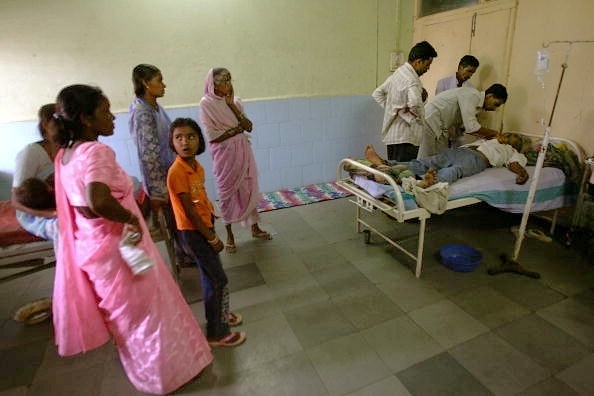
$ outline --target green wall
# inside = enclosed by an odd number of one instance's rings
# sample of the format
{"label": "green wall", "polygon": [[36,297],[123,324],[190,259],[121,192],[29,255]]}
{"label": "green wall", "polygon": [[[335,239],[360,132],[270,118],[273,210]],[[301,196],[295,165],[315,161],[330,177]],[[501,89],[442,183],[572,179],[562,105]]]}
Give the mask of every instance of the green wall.
{"label": "green wall", "polygon": [[[369,94],[389,72],[389,52],[400,49],[407,52],[412,35],[412,0],[199,0],[101,0],[1,0],[0,5],[0,72],[4,81],[0,96],[0,122],[34,119],[37,108],[42,104],[53,100],[61,87],[74,83],[87,83],[100,86],[110,98],[113,111],[126,111],[133,94],[130,79],[131,70],[137,63],[152,63],[162,69],[168,91],[160,103],[170,108],[197,104],[201,96],[204,76],[211,66],[226,66],[232,71],[235,88],[245,100],[299,97],[336,96]],[[411,13],[403,18],[402,12]]]}

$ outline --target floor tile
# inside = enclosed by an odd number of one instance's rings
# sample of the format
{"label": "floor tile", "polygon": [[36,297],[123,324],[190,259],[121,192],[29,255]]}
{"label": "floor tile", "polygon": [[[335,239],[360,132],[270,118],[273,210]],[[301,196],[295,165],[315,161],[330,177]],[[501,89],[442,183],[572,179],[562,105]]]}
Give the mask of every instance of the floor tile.
{"label": "floor tile", "polygon": [[453,357],[493,393],[500,395],[515,394],[526,389],[548,377],[549,373],[546,369],[540,366],[523,353],[514,349],[511,345],[492,333],[487,333],[452,348],[449,352]]}
{"label": "floor tile", "polygon": [[285,318],[281,313],[276,315],[267,317],[257,321],[249,321],[239,327],[239,331],[245,331],[247,338],[243,345],[233,348],[213,348],[213,354],[214,358],[213,367],[213,371],[218,375],[222,375],[226,372],[232,372],[237,373],[274,360],[290,355],[303,349],[296,335]]}
{"label": "floor tile", "polygon": [[501,274],[496,277],[490,285],[508,298],[529,309],[533,310],[537,310],[560,301],[566,298],[564,295],[548,287],[542,283],[534,279],[520,276],[516,274]]}
{"label": "floor tile", "polygon": [[475,319],[452,302],[448,300],[442,300],[435,303],[417,310],[409,312],[410,317],[446,349],[452,347],[488,331],[488,328]]}
{"label": "floor tile", "polygon": [[351,334],[327,342],[311,349],[307,350],[307,354],[331,395],[341,395],[371,384],[391,374],[390,370],[374,351],[368,345],[359,334]]}
{"label": "floor tile", "polygon": [[290,252],[286,254],[280,259],[276,257],[272,258],[258,259],[257,263],[256,263],[266,283],[271,284],[271,283],[287,281],[293,278],[303,276],[310,273],[299,256],[300,255]]}
{"label": "floor tile", "polygon": [[327,396],[328,392],[307,356],[304,352],[298,352],[274,361],[259,365],[251,369],[238,373],[223,372],[218,375],[213,375],[207,367],[203,375],[187,384],[173,394],[177,395],[190,395],[213,396],[227,395],[248,396],[278,395],[295,396]]}
{"label": "floor tile", "polygon": [[402,309],[407,312],[432,304],[445,298],[445,296],[438,292],[429,284],[422,280],[416,279],[412,274],[407,278],[403,278],[393,282],[385,283],[381,283],[377,285],[379,289],[383,291],[390,299]]}
{"label": "floor tile", "polygon": [[354,326],[341,314],[336,305],[329,301],[323,301],[310,304],[285,312],[286,317],[302,346],[306,349],[320,344],[327,341],[353,333],[355,330]]}
{"label": "floor tile", "polygon": [[101,389],[100,396],[140,396],[146,394],[137,390],[136,390],[128,378],[121,364],[117,353],[113,353],[110,358],[105,361],[103,381],[101,383]]}
{"label": "floor tile", "polygon": [[307,269],[311,272],[319,271],[325,269],[337,266],[342,266],[348,262],[342,255],[331,246],[321,246],[300,251],[299,256]]}
{"label": "floor tile", "polygon": [[493,394],[454,359],[447,353],[441,353],[396,374],[397,378],[404,384],[411,394],[416,395],[438,396],[445,395],[470,396],[489,395]]}
{"label": "floor tile", "polygon": [[495,330],[495,333],[510,344],[516,349],[524,353],[541,366],[550,369],[551,373],[555,373],[573,364],[588,355],[590,351],[585,345],[567,333],[537,315],[533,314],[522,318],[507,324]]}
{"label": "floor tile", "polygon": [[448,298],[479,321],[491,329],[496,328],[504,324],[532,313],[530,310],[511,300],[491,287],[484,285],[471,289],[465,290]]}
{"label": "floor tile", "polygon": [[422,274],[423,279],[428,282],[440,293],[447,296],[455,295],[469,289],[474,289],[490,282],[491,278],[486,272],[485,266],[480,266],[470,272],[456,272],[442,265],[429,269],[425,269]]}
{"label": "floor tile", "polygon": [[269,312],[259,312],[259,307],[266,304],[270,305],[271,310],[273,309],[275,313],[279,312],[280,308],[272,296],[272,293],[268,285],[264,284],[264,285],[254,287],[235,292],[230,294],[230,305],[232,312],[237,310],[244,312],[252,308],[256,308],[255,312],[245,314],[247,320],[257,320],[262,316],[267,314]]}
{"label": "floor tile", "polygon": [[11,348],[37,341],[48,341],[53,339],[53,328],[51,320],[47,320],[37,324],[31,325],[25,325],[24,323],[18,322],[11,318],[4,321],[0,327],[0,350],[6,348]]}
{"label": "floor tile", "polygon": [[380,284],[385,283],[389,284],[393,282],[405,279],[412,279],[410,269],[401,265],[395,261],[393,257],[386,252],[384,248],[374,250],[373,255],[369,257],[365,256],[361,258],[349,259],[370,281],[376,284]]}
{"label": "floor tile", "polygon": [[102,391],[102,385],[104,377],[105,367],[105,363],[100,363],[95,365],[89,366],[82,368],[75,368],[66,375],[48,376],[38,379],[30,386],[29,395],[73,395],[100,396]]}
{"label": "floor tile", "polygon": [[348,262],[342,263],[344,264],[322,269],[318,271],[312,272],[312,275],[320,285],[331,298],[335,297],[339,297],[346,294],[350,294],[352,290],[362,288],[373,286],[373,283],[367,278],[354,266]]}
{"label": "floor tile", "polygon": [[586,304],[582,303],[579,299],[570,298],[537,311],[537,314],[573,336],[589,347],[594,349],[594,305]]}
{"label": "floor tile", "polygon": [[322,289],[310,273],[306,275],[278,283],[268,284],[271,291],[271,298],[274,298],[285,312],[314,303],[328,301],[329,297],[323,288]]}
{"label": "floor tile", "polygon": [[358,288],[349,290],[349,293],[342,294],[341,296],[331,298],[331,300],[345,317],[358,329],[366,329],[395,318],[405,313],[382,292],[376,286],[365,286]]}
{"label": "floor tile", "polygon": [[375,383],[364,387],[354,392],[346,394],[346,396],[365,396],[374,395],[381,396],[379,395],[402,396],[411,396],[411,394],[396,376],[392,375]]}
{"label": "floor tile", "polygon": [[0,391],[5,390],[23,385],[24,386],[31,384],[33,379],[46,352],[48,341],[41,340],[18,346],[13,348],[0,350]]}
{"label": "floor tile", "polygon": [[27,396],[28,392],[28,387],[24,386],[20,386],[18,387],[12,388],[5,390],[4,391],[0,390],[0,396]]}
{"label": "floor tile", "polygon": [[371,346],[387,365],[393,373],[398,372],[435,355],[443,351],[443,347],[419,326],[407,316],[401,316],[361,332],[364,339]]}
{"label": "floor tile", "polygon": [[225,272],[227,275],[229,283],[229,289],[230,293],[262,285],[265,283],[263,278],[256,264],[252,262],[239,266],[235,266],[230,268],[226,268]]}
{"label": "floor tile", "polygon": [[581,395],[590,395],[594,394],[594,376],[591,374],[594,373],[594,354],[590,354],[590,355],[571,366],[556,375],[557,378],[567,384]]}
{"label": "floor tile", "polygon": [[578,396],[579,394],[565,383],[553,377],[550,377],[543,381],[517,394],[517,396]]}

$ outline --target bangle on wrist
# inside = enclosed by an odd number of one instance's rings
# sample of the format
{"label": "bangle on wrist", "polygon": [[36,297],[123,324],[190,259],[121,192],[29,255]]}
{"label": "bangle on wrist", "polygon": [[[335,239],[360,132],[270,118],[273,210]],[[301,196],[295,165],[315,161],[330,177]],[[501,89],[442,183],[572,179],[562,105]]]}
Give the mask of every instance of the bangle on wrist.
{"label": "bangle on wrist", "polygon": [[219,239],[217,235],[215,233],[215,237],[211,240],[207,240],[208,243],[212,245],[215,244],[219,242]]}
{"label": "bangle on wrist", "polygon": [[239,113],[239,115],[237,115],[238,120],[241,121],[246,119],[246,117],[244,113]]}

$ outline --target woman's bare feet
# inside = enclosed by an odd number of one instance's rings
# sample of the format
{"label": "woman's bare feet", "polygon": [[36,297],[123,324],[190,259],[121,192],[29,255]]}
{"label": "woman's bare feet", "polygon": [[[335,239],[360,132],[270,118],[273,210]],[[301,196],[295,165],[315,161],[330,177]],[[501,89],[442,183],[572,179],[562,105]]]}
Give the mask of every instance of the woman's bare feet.
{"label": "woman's bare feet", "polygon": [[367,145],[364,152],[366,159],[370,161],[373,165],[377,165],[377,166],[381,165],[385,165],[385,161],[379,156],[372,145]]}
{"label": "woman's bare feet", "polygon": [[430,167],[423,177],[423,180],[419,181],[417,184],[419,187],[424,188],[430,187],[438,182],[438,178],[436,170]]}

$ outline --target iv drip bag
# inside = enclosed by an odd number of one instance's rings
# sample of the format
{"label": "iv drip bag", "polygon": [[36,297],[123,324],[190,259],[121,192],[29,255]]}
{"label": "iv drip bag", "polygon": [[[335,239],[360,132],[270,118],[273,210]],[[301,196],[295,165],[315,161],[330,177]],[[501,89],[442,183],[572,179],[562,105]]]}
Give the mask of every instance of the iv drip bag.
{"label": "iv drip bag", "polygon": [[535,73],[539,82],[544,85],[543,75],[549,72],[549,64],[550,59],[549,52],[544,48],[538,51],[537,50],[537,55],[535,69]]}

